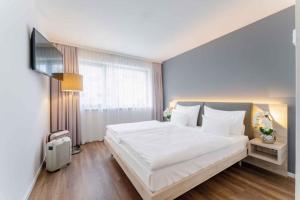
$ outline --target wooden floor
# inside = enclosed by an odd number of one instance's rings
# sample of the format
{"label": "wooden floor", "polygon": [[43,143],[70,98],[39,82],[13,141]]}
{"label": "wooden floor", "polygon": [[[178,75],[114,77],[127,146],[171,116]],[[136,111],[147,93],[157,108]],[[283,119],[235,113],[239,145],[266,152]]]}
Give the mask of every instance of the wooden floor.
{"label": "wooden floor", "polygon": [[[73,156],[71,165],[54,173],[49,173],[45,170],[42,171],[32,192],[30,198],[32,200],[126,200],[139,200],[141,198],[129,180],[118,165],[116,161],[111,157],[109,152],[102,141],[83,145],[81,153]],[[290,178],[284,178],[262,170],[252,167],[248,165],[240,167],[237,165],[226,170],[212,178],[190,191],[179,197],[178,200],[219,200],[224,199],[241,200],[245,199],[254,200],[274,199],[283,200],[294,199],[294,180]]]}

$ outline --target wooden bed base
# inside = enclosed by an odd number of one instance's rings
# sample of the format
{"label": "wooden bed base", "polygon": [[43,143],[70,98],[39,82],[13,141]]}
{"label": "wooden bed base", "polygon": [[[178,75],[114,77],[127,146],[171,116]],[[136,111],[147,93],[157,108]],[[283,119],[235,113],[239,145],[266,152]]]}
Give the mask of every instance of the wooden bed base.
{"label": "wooden bed base", "polygon": [[118,163],[132,183],[135,187],[138,192],[144,200],[169,200],[174,199],[188,191],[207,180],[222,171],[245,158],[247,155],[247,148],[225,159],[220,160],[215,163],[210,165],[191,175],[184,178],[177,182],[163,188],[155,192],[150,191],[150,190],[142,181],[131,167],[126,164],[119,155],[114,149],[109,140],[105,139],[104,141],[106,145]]}

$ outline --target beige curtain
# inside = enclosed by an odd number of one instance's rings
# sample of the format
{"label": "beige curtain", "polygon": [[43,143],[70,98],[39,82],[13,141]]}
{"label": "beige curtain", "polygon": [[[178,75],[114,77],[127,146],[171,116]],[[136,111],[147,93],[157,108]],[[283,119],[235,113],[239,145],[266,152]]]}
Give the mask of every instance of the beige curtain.
{"label": "beige curtain", "polygon": [[[60,87],[60,83],[58,80],[51,78],[51,88],[50,92],[51,92],[50,96],[51,100],[51,133],[60,130],[69,130],[72,141],[73,146],[81,144],[80,112],[79,93],[71,92],[61,92]],[[63,55],[64,67],[64,73],[79,73],[78,63],[77,48],[58,44],[54,45],[60,50]]]}
{"label": "beige curtain", "polygon": [[153,73],[153,113],[154,119],[161,121],[162,121],[163,117],[163,92],[162,73],[162,65],[158,63],[152,63]]}

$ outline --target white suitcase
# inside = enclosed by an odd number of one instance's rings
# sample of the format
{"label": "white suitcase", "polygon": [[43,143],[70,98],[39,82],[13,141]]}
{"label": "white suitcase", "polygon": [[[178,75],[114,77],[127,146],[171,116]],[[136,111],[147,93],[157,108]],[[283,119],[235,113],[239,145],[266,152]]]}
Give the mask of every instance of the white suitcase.
{"label": "white suitcase", "polygon": [[68,137],[61,137],[63,138],[56,139],[51,141],[47,143],[46,160],[46,169],[51,172],[53,172],[70,163],[71,161],[71,156],[72,150],[71,139]]}
{"label": "white suitcase", "polygon": [[64,137],[71,137],[69,135],[69,131],[68,130],[64,130],[62,131],[58,131],[54,133],[51,133],[49,137],[49,141],[51,141],[55,139],[58,139]]}

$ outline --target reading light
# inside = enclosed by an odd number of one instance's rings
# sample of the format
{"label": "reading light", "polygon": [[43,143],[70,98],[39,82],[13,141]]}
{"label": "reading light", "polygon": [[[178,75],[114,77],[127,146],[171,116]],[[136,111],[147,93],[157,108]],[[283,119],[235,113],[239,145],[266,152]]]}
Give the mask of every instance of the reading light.
{"label": "reading light", "polygon": [[282,104],[282,102],[274,99],[262,98],[225,98],[219,97],[221,98],[215,97],[213,98],[182,98],[174,99],[169,102],[169,106],[171,107],[175,107],[178,102],[220,102],[239,103],[248,103],[250,102],[256,104]]}
{"label": "reading light", "polygon": [[54,77],[55,78],[61,81],[61,91],[70,92],[78,92],[83,90],[83,80],[82,76],[78,74],[68,73],[58,73],[53,75]]}

